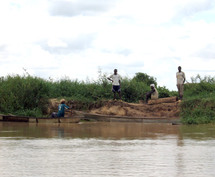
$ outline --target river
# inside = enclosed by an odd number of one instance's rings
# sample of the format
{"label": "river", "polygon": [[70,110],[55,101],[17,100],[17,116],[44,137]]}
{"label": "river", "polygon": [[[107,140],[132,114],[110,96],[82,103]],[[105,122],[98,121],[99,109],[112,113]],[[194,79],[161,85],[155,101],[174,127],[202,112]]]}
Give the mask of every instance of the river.
{"label": "river", "polygon": [[177,177],[209,177],[215,176],[215,125],[173,125],[169,124],[117,123],[88,122],[84,122],[76,124],[44,124],[12,123],[0,122],[0,177],[64,177],[77,176],[83,177],[112,176],[123,176]]}

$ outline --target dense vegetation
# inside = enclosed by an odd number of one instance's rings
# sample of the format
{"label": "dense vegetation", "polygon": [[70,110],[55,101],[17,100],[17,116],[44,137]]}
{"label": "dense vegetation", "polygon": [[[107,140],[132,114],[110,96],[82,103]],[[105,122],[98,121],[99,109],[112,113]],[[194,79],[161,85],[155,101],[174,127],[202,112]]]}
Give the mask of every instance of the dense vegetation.
{"label": "dense vegetation", "polygon": [[[0,78],[0,113],[9,113],[18,115],[39,116],[46,114],[48,103],[49,98],[65,98],[68,100],[72,100],[83,104],[83,109],[87,109],[91,104],[97,101],[104,100],[112,99],[113,95],[111,91],[112,85],[107,79],[106,74],[99,72],[99,80],[90,82],[89,81],[83,82],[85,81],[72,80],[65,78],[58,81],[45,80],[40,78],[28,75],[21,76],[19,75],[3,77]],[[145,97],[144,94],[150,90],[150,84],[153,83],[157,85],[156,79],[144,73],[137,73],[133,79],[123,78],[122,83],[122,100],[128,102],[137,102]],[[177,93],[173,91],[169,91],[166,87],[158,87],[160,97],[166,97],[176,95]]]}
{"label": "dense vegetation", "polygon": [[[46,80],[28,75],[19,76],[21,75],[9,76],[0,78],[0,113],[33,116],[43,116],[47,114],[47,110],[49,99],[54,98],[72,100],[79,103],[82,109],[86,109],[93,103],[103,100],[113,99],[113,95],[111,91],[112,85],[107,79],[106,74],[99,72],[99,79],[96,81],[85,81],[71,80],[66,78],[56,81]],[[207,77],[201,78],[198,74],[196,77],[191,79],[193,83],[185,84],[185,88],[184,99],[181,103],[181,117],[183,122],[189,124],[194,124],[211,123],[215,121],[215,79],[211,77]],[[124,77],[122,81],[122,100],[128,102],[137,102],[145,98],[144,94],[150,90],[150,84],[153,83],[157,85],[156,79],[144,73],[137,73],[132,79]],[[176,91],[169,91],[167,88],[158,86],[159,97],[161,98],[178,95]]]}
{"label": "dense vegetation", "polygon": [[202,78],[198,75],[196,77],[191,79],[193,83],[185,84],[185,88],[184,99],[182,103],[181,104],[181,114],[182,120],[184,123],[191,124],[197,124],[214,123],[215,121],[215,78],[210,77],[206,77]]}

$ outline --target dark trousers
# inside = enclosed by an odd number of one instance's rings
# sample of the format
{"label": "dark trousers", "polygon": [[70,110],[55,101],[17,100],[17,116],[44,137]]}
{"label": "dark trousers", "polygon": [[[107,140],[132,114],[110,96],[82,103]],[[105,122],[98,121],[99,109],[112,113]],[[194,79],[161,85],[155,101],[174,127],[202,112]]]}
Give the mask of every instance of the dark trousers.
{"label": "dark trousers", "polygon": [[146,93],[146,103],[148,103],[148,100],[151,99],[151,95],[154,91],[153,90],[151,91]]}

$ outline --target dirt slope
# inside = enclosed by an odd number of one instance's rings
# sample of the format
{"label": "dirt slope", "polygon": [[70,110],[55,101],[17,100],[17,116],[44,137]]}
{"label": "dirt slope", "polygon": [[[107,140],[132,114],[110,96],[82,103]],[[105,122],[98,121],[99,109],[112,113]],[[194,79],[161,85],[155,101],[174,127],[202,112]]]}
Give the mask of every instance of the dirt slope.
{"label": "dirt slope", "polygon": [[[93,114],[109,115],[122,116],[138,117],[153,118],[179,118],[180,109],[179,108],[179,103],[181,102],[176,101],[176,97],[169,97],[171,98],[166,98],[155,100],[150,100],[148,104],[141,104],[129,103],[122,101],[115,101],[111,100],[107,101],[101,101],[96,103],[89,106],[89,110],[86,112]],[[70,110],[66,111],[65,116],[75,115],[76,113],[75,109],[80,110],[80,106],[78,102],[76,105],[76,102],[68,101],[68,106],[72,106],[72,113]],[[55,99],[51,99],[50,102],[48,111],[51,115],[51,112],[57,112],[57,108],[59,103],[59,100]]]}
{"label": "dirt slope", "polygon": [[152,104],[143,104],[139,104],[129,103],[121,101],[107,101],[103,102],[102,106],[96,108],[96,106],[92,108],[89,112],[89,113],[96,114],[113,115],[120,116],[142,117],[151,118],[179,118],[179,111],[180,113],[179,106],[179,102],[177,101],[171,101],[169,104],[165,99],[163,103],[161,99],[159,99],[158,103],[153,102]]}

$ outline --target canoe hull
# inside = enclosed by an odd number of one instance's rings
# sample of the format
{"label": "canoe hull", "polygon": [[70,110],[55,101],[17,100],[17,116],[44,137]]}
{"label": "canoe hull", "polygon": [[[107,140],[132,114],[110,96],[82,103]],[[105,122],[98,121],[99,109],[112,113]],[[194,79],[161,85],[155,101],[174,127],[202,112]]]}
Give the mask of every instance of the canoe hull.
{"label": "canoe hull", "polygon": [[92,114],[86,113],[85,115],[84,113],[84,118],[82,119],[87,120],[101,121],[106,122],[128,122],[151,123],[167,123],[178,124],[180,123],[180,119],[176,118],[163,118],[145,117],[136,117],[118,116],[106,115]]}
{"label": "canoe hull", "polygon": [[28,122],[29,120],[29,118],[24,116],[2,116],[2,121],[9,122]]}
{"label": "canoe hull", "polygon": [[78,123],[80,120],[80,118],[29,118],[29,122],[32,123]]}
{"label": "canoe hull", "polygon": [[80,119],[79,117],[70,117],[54,118],[39,118],[31,117],[19,116],[15,116],[5,115],[7,116],[2,116],[2,121],[7,122],[20,122],[37,123],[77,123],[81,120]]}

